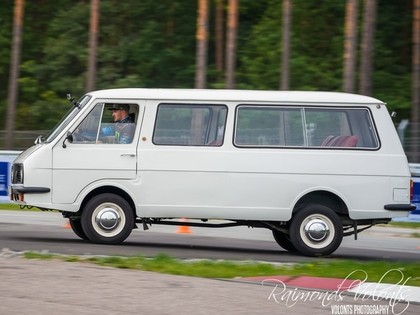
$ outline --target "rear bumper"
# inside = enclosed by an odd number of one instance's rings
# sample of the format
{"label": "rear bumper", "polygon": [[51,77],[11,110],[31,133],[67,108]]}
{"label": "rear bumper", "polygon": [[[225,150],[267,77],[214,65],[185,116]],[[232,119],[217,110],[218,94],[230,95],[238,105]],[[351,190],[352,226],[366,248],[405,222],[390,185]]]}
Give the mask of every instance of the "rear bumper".
{"label": "rear bumper", "polygon": [[383,206],[385,210],[394,211],[411,211],[416,210],[416,205],[410,204],[388,204]]}

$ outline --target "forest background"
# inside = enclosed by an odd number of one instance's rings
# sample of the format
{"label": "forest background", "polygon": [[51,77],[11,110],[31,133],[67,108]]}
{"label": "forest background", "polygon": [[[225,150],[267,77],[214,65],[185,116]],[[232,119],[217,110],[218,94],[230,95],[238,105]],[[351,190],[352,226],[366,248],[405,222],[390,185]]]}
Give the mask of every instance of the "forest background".
{"label": "forest background", "polygon": [[[99,21],[96,63],[95,89],[123,87],[194,88],[196,71],[197,25],[198,0],[101,0],[99,7]],[[18,100],[16,108],[16,130],[46,130],[52,128],[68,109],[70,104],[65,100],[67,92],[79,98],[86,92],[86,83],[88,72],[90,7],[91,0],[26,0],[24,10],[19,71]],[[345,34],[346,0],[293,0],[291,9],[289,73],[289,90],[310,90],[343,91],[343,61],[345,54]],[[390,109],[398,112],[397,120],[409,118],[412,104],[412,66],[413,0],[378,0],[377,4],[374,39],[372,43],[372,86],[371,95],[386,102]],[[282,42],[282,22],[283,0],[239,0],[238,5],[238,24],[235,55],[235,89],[280,90]],[[5,118],[0,123],[0,129],[4,129],[6,124],[14,10],[15,0],[2,0],[0,6],[0,115]],[[226,88],[225,61],[216,60],[216,4],[222,5],[226,33],[227,0],[209,0],[206,88]],[[357,43],[356,54],[360,54],[360,43],[363,5],[359,4],[356,28]],[[361,63],[357,61],[355,92],[359,92],[357,81]]]}

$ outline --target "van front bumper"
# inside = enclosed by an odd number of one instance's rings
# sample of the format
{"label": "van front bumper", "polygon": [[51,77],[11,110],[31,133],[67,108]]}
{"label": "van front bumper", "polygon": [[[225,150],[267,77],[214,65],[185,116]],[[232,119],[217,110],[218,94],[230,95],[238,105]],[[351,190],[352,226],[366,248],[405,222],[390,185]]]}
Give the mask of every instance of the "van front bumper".
{"label": "van front bumper", "polygon": [[9,197],[10,195],[10,200],[15,201],[23,202],[24,200],[24,194],[36,194],[49,193],[51,189],[47,187],[31,187],[15,186],[11,186],[10,188]]}

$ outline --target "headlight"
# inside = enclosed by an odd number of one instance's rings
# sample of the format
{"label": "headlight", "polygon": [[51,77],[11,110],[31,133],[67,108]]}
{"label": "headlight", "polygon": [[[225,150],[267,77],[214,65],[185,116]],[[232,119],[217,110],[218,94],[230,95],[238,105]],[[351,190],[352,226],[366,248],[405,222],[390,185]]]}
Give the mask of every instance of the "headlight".
{"label": "headlight", "polygon": [[24,164],[17,163],[13,164],[12,169],[11,183],[14,184],[23,184],[24,180],[24,176],[23,165]]}

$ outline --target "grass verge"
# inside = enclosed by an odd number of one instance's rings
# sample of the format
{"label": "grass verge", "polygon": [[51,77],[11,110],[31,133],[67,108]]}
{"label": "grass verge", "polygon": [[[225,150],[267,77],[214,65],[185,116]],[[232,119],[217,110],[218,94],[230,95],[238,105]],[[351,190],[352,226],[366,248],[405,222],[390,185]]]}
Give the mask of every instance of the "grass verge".
{"label": "grass verge", "polygon": [[12,203],[0,203],[0,210],[22,210],[19,205]]}
{"label": "grass verge", "polygon": [[13,203],[0,203],[0,210],[11,210],[28,211],[41,211],[41,210],[35,207],[30,207],[32,208],[25,207],[23,210],[20,206],[20,205]]}
{"label": "grass verge", "polygon": [[371,262],[362,262],[350,260],[319,260],[308,263],[286,264],[273,264],[253,261],[245,262],[202,260],[190,261],[178,260],[163,253],[151,258],[141,256],[123,257],[118,256],[98,257],[68,256],[27,252],[24,256],[29,259],[56,259],[66,261],[92,263],[99,265],[125,269],[143,270],[168,274],[210,278],[230,278],[260,276],[286,275],[291,276],[310,276],[336,278],[345,278],[363,280],[370,282],[376,282],[415,286],[420,286],[420,265],[416,263],[379,261]]}

